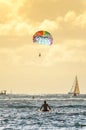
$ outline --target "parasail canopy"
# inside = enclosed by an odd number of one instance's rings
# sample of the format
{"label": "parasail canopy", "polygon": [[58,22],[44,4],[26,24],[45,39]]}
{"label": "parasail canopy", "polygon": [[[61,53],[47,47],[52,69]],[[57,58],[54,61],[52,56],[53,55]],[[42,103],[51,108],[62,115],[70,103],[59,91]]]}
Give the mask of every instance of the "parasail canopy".
{"label": "parasail canopy", "polygon": [[34,42],[45,45],[52,45],[53,41],[52,35],[48,32],[46,31],[41,30],[43,31],[37,31],[33,36],[33,42]]}

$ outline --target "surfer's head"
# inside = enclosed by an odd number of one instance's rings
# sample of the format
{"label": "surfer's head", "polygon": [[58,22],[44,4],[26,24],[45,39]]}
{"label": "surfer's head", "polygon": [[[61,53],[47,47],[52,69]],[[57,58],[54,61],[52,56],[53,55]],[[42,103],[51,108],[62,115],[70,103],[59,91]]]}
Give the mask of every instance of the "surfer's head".
{"label": "surfer's head", "polygon": [[46,100],[44,100],[44,104],[46,104]]}

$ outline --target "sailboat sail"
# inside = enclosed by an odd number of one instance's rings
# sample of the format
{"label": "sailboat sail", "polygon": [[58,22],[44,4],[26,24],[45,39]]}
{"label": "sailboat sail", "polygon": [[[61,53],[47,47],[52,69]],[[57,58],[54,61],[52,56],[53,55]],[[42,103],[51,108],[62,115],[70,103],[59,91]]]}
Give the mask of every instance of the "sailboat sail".
{"label": "sailboat sail", "polygon": [[77,76],[76,75],[74,83],[69,93],[69,94],[73,94],[75,96],[79,95],[80,93],[78,82]]}
{"label": "sailboat sail", "polygon": [[76,80],[75,84],[74,95],[75,96],[79,94],[80,94],[78,82],[77,75],[76,77],[75,81]]}

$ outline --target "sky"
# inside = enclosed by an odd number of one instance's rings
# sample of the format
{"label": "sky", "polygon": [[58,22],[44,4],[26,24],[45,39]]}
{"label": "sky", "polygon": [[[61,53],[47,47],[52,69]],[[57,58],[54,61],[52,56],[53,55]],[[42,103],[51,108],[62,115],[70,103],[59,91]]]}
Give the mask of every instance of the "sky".
{"label": "sky", "polygon": [[[8,93],[31,94],[53,94],[64,93],[64,94],[68,93],[72,86],[76,75],[77,75],[80,89],[80,93],[86,93],[86,36],[86,0],[73,0],[75,1],[69,0],[29,0],[0,0],[0,91],[5,89]],[[51,46],[35,44],[33,42],[33,36],[35,32],[40,30],[46,30],[51,33],[53,39],[53,43]],[[39,52],[41,52],[41,57],[38,56]]]}

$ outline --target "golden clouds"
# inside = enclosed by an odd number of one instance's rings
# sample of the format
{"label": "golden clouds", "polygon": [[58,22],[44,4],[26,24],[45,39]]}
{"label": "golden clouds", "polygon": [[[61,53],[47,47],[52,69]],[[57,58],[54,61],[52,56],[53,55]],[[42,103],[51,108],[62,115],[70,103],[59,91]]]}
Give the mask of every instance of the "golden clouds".
{"label": "golden clouds", "polygon": [[78,28],[82,28],[86,27],[86,12],[81,13],[83,14],[75,15],[77,14],[73,11],[70,11],[65,15],[64,20],[66,22],[71,23],[71,25],[75,27],[76,26],[80,27]]}
{"label": "golden clouds", "polygon": [[11,13],[11,8],[9,4],[4,3],[0,3],[0,23],[2,23],[3,24],[8,22],[11,17],[10,14],[11,14],[10,11]]}
{"label": "golden clouds", "polygon": [[37,1],[33,0],[31,1],[29,0],[24,0],[24,4],[20,7],[19,13],[25,20],[30,19],[31,19],[32,22],[37,22],[37,21],[41,22],[46,19],[52,20],[59,16],[64,16],[69,10],[73,10],[74,11],[78,14],[82,12],[84,9],[85,11],[85,8],[83,2],[81,0],[77,0],[73,2],[74,1],[68,0],[46,0],[48,1],[44,0],[35,0]]}
{"label": "golden clouds", "polygon": [[70,11],[65,15],[64,20],[64,21],[69,23],[70,22],[74,21],[74,20],[76,16],[75,12],[74,11]]}
{"label": "golden clouds", "polygon": [[26,20],[30,19],[33,23],[36,22],[41,22],[45,20],[46,19],[52,20],[56,18],[55,17],[57,16],[57,11],[55,10],[59,9],[57,7],[57,3],[56,5],[53,1],[49,0],[51,1],[47,0],[48,1],[43,0],[39,1],[41,0],[34,1],[36,0],[32,0],[31,3],[29,0],[25,0],[23,6],[22,5],[19,11],[19,15],[23,17],[25,21]]}
{"label": "golden clouds", "polygon": [[[6,0],[0,0],[0,36],[1,34],[0,41],[0,46],[6,46],[17,47],[18,45],[22,45],[30,43],[32,43],[32,36],[36,30],[42,30],[40,29],[51,31],[51,32],[54,36],[54,44],[58,43],[63,44],[61,47],[65,45],[66,47],[70,48],[72,44],[77,50],[76,44],[80,44],[76,42],[79,41],[83,44],[84,47],[84,42],[86,38],[86,13],[85,2],[83,5],[83,1],[79,0],[76,0],[74,4],[72,1],[66,0],[46,0],[48,1],[42,0],[30,0],[10,0],[4,1]],[[68,60],[71,58],[66,56],[70,54],[73,58],[73,53],[66,53],[65,47],[62,51],[61,49],[57,47],[56,51],[49,51],[48,59],[54,59],[51,57],[58,54],[54,52],[56,52],[60,50],[61,54],[59,53],[59,56],[60,60],[65,59],[63,60]],[[5,37],[2,37],[2,35],[5,35]],[[63,58],[60,57],[62,54]],[[71,45],[68,45],[68,41],[69,43]],[[64,53],[64,54],[62,53],[63,51]],[[46,57],[45,60],[47,60]],[[26,39],[25,41],[23,40]],[[23,39],[22,37],[23,35]]]}
{"label": "golden clouds", "polygon": [[9,23],[10,24],[12,22],[17,20],[17,22],[20,17],[18,14],[18,10],[22,4],[23,2],[23,0],[20,1],[20,0],[15,1],[17,0],[13,1],[15,0],[0,0],[0,24]]}
{"label": "golden clouds", "polygon": [[[66,0],[46,0],[48,1],[42,0],[20,0],[0,0],[0,35],[31,35],[36,31],[42,29],[48,30],[54,32],[58,34],[58,36],[61,32],[62,34],[62,37],[65,37],[65,34],[68,35],[66,34],[73,36],[73,31],[76,38],[76,36],[75,32],[78,33],[78,28],[82,31],[83,28],[83,33],[85,33],[86,21],[86,15],[85,10],[86,12],[85,4],[86,6],[85,1],[77,0],[73,3],[72,1]],[[71,35],[71,31],[72,29],[72,33]],[[63,34],[65,32],[67,33]]]}

